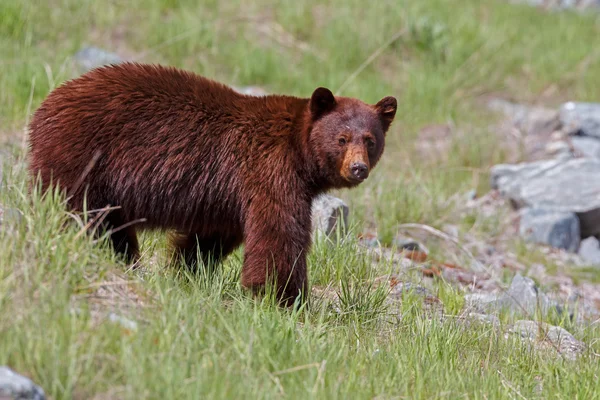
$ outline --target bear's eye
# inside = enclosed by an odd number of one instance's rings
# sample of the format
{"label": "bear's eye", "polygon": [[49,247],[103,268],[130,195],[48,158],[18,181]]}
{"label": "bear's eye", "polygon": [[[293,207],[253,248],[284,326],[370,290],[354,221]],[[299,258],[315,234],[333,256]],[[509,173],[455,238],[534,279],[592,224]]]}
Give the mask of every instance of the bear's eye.
{"label": "bear's eye", "polygon": [[367,145],[369,149],[373,149],[375,146],[375,142],[371,139],[367,139]]}
{"label": "bear's eye", "polygon": [[342,146],[344,146],[347,142],[345,138],[342,137],[338,139],[339,144]]}

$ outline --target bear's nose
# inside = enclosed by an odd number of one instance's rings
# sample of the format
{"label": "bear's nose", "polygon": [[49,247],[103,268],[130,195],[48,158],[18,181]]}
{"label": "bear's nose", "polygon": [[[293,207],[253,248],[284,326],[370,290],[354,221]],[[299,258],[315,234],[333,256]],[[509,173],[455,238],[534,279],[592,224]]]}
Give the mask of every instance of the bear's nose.
{"label": "bear's nose", "polygon": [[361,162],[356,162],[351,165],[351,172],[353,176],[357,179],[361,181],[367,178],[369,173],[368,168],[366,164]]}

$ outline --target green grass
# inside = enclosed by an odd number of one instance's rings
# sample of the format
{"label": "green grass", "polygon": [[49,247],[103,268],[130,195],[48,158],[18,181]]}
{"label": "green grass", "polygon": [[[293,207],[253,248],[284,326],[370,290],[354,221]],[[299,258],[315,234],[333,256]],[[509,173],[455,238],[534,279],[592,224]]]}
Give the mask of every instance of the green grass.
{"label": "green grass", "polygon": [[[398,301],[387,301],[387,286],[379,284],[396,266],[374,262],[356,249],[356,233],[375,229],[384,244],[390,244],[400,224],[414,221],[439,228],[448,223],[484,239],[501,233],[499,216],[483,217],[473,210],[463,214],[464,192],[487,190],[487,167],[504,160],[508,149],[492,127],[498,118],[482,107],[486,96],[493,95],[554,106],[567,99],[596,100],[600,89],[600,53],[592,48],[600,32],[597,15],[550,13],[502,1],[382,0],[369,5],[359,0],[305,1],[250,1],[134,0],[129,2],[84,0],[0,1],[0,163],[3,167],[0,206],[11,211],[0,228],[0,362],[32,377],[53,399],[282,398],[594,398],[600,348],[598,325],[583,327],[557,317],[549,318],[591,345],[583,357],[573,363],[529,347],[519,339],[485,324],[465,324],[462,320],[463,292],[442,281],[434,283],[446,317],[425,311],[422,299],[412,292]],[[189,276],[166,266],[164,237],[154,233],[143,234],[144,269],[134,272],[114,257],[103,241],[96,242],[84,231],[81,217],[68,214],[57,195],[28,194],[21,146],[28,118],[50,90],[77,73],[69,58],[84,45],[96,45],[140,61],[176,65],[234,85],[259,85],[271,92],[308,96],[318,85],[372,102],[391,94],[399,99],[397,119],[388,135],[385,155],[369,181],[354,190],[336,192],[351,205],[352,233],[336,243],[317,243],[309,256],[310,277],[315,288],[310,308],[294,312],[277,308],[271,298],[253,299],[238,285],[243,252],[238,251],[212,275]],[[415,148],[421,129],[430,124],[448,124],[454,133],[442,158],[421,155]],[[517,243],[510,245],[524,263],[544,262],[544,258]],[[139,323],[136,331],[108,321],[106,315],[113,311]],[[399,36],[352,80],[347,79],[395,34]],[[430,249],[437,258],[449,250],[433,244]],[[597,280],[592,271],[584,270],[580,279]],[[401,277],[417,282],[419,272]]]}
{"label": "green grass", "polygon": [[[515,396],[517,392],[526,397],[593,398],[595,389],[592,384],[599,369],[591,350],[599,351],[597,343],[578,362],[569,362],[546,353],[533,351],[515,337],[504,338],[502,333],[485,324],[467,326],[457,317],[462,306],[460,293],[442,284],[437,294],[444,303],[448,316],[442,321],[424,314],[416,296],[389,305],[385,301],[386,289],[374,283],[380,268],[366,268],[366,261],[352,249],[351,238],[337,245],[318,244],[310,259],[316,286],[337,286],[339,297],[314,296],[310,308],[296,312],[279,309],[270,298],[252,299],[239,288],[240,256],[233,256],[211,276],[189,276],[155,265],[143,274],[127,273],[124,281],[115,277],[124,266],[115,261],[106,247],[81,234],[81,227],[64,209],[59,196],[26,195],[23,173],[18,167],[5,169],[5,187],[1,198],[3,204],[23,211],[20,222],[8,218],[0,235],[0,294],[0,362],[32,376],[54,398],[185,398],[370,398],[377,397],[499,398]],[[135,331],[108,321],[105,317],[118,303],[123,307],[118,312],[139,323]],[[318,271],[326,261],[320,256],[323,252],[344,276],[335,276],[335,271]],[[146,234],[143,245],[160,253],[162,242]],[[598,328],[574,331],[578,337],[589,340],[600,334]],[[113,296],[102,296],[97,289],[115,284],[123,287]]]}

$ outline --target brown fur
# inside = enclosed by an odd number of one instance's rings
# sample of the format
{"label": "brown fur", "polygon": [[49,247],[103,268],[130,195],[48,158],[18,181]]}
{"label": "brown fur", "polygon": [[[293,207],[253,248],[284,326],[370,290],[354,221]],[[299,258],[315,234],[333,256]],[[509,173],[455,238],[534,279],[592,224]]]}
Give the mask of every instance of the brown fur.
{"label": "brown fur", "polygon": [[[205,262],[211,254],[219,260],[245,242],[242,284],[255,289],[263,287],[269,274],[276,278],[280,298],[289,304],[307,287],[306,256],[311,240],[311,202],[315,196],[332,188],[353,187],[362,181],[351,174],[351,167],[360,161],[372,170],[383,152],[385,134],[395,115],[397,100],[388,96],[373,107],[355,99],[333,96],[328,89],[317,88],[310,99],[276,95],[260,97],[242,95],[223,85],[185,71],[157,66],[126,63],[94,70],[55,89],[36,112],[30,125],[30,172],[35,178],[39,173],[44,189],[56,181],[69,196],[68,205],[75,210],[90,209],[118,206],[105,220],[105,228],[115,230],[111,237],[115,250],[133,261],[140,255],[135,231],[142,228],[168,229],[176,232],[172,241],[177,252],[191,265],[197,262],[197,248]],[[125,229],[114,229],[130,223]],[[131,225],[140,219],[146,222]]]}

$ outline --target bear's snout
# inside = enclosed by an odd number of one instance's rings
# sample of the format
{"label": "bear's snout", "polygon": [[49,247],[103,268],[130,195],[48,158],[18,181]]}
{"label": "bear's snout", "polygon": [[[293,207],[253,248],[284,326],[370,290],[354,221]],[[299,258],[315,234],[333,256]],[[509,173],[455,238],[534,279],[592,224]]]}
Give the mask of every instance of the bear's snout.
{"label": "bear's snout", "polygon": [[361,162],[355,162],[351,164],[350,170],[352,177],[359,181],[363,181],[364,180],[368,177],[369,173],[369,171],[368,167],[365,163]]}

